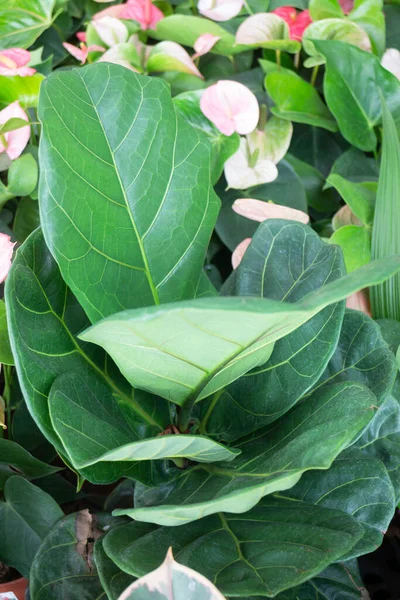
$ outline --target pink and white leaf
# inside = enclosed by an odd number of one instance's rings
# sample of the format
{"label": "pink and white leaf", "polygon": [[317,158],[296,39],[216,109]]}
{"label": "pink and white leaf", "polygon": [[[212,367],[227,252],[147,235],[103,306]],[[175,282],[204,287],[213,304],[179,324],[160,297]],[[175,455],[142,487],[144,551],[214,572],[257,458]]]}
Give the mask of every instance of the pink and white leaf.
{"label": "pink and white leaf", "polygon": [[221,80],[219,82],[207,88],[202,95],[200,102],[200,108],[204,115],[224,134],[229,136],[236,132],[244,135],[253,131],[257,125],[259,118],[259,106],[255,95],[244,85],[235,81]]}

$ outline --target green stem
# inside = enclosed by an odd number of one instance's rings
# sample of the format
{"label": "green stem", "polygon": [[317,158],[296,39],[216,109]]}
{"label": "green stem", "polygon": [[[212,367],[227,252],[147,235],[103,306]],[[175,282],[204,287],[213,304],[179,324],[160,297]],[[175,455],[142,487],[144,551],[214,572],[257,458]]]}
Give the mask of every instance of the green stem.
{"label": "green stem", "polygon": [[294,57],[294,65],[297,71],[299,69],[300,63],[300,52],[297,52]]}
{"label": "green stem", "polygon": [[268,108],[266,104],[261,104],[260,109],[260,115],[258,125],[258,130],[264,132],[267,121],[268,112]]}
{"label": "green stem", "polygon": [[11,369],[13,368],[7,365],[3,365],[4,373],[4,382],[3,398],[6,408],[6,423],[8,430],[8,439],[10,440],[12,439],[11,424]]}
{"label": "green stem", "polygon": [[193,397],[193,399],[189,399],[181,408],[179,413],[178,424],[179,431],[182,433],[186,432],[189,426],[190,421],[191,417],[191,413],[194,406],[196,397]]}
{"label": "green stem", "polygon": [[206,427],[209,419],[218,401],[223,393],[225,388],[223,388],[214,393],[214,394],[204,417],[200,424],[199,429],[199,434],[204,435],[206,432]]}
{"label": "green stem", "polygon": [[275,51],[276,53],[276,63],[280,69],[281,65],[281,50],[277,50]]}
{"label": "green stem", "polygon": [[251,15],[255,14],[253,10],[251,9],[246,0],[244,0],[243,5],[244,3],[244,6],[249,14]]}
{"label": "green stem", "polygon": [[314,66],[311,77],[311,81],[310,82],[312,86],[315,86],[315,83],[318,75],[319,69],[319,65],[315,65],[317,66]]}

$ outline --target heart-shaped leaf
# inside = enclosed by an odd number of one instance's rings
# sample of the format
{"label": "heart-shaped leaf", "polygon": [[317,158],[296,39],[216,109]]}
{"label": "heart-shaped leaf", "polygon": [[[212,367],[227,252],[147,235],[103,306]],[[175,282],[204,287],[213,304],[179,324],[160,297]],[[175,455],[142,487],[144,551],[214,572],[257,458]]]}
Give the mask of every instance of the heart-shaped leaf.
{"label": "heart-shaped leaf", "polygon": [[0,9],[0,48],[28,48],[39,36],[44,31],[51,26],[52,20],[52,13],[57,0],[7,0],[2,2]]}

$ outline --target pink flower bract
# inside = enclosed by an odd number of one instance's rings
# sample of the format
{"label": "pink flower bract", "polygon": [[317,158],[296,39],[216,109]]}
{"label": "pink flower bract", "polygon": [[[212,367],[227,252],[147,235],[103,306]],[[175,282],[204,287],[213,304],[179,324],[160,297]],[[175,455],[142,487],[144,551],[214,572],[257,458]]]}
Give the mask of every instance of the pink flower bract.
{"label": "pink flower bract", "polygon": [[297,13],[296,9],[290,6],[284,6],[276,9],[271,12],[282,18],[287,24],[289,28],[290,39],[298,41],[301,41],[305,30],[312,22],[309,10],[305,10],[299,13]]}
{"label": "pink flower bract", "polygon": [[[9,158],[13,160],[19,157],[28,143],[30,136],[30,125],[26,126],[3,134],[6,144],[4,145],[0,138],[0,153],[5,151]],[[17,101],[15,101],[7,107],[0,111],[0,125],[4,124],[12,118],[18,118],[29,122],[28,116]]]}
{"label": "pink flower bract", "polygon": [[104,52],[105,48],[101,46],[97,45],[91,45],[87,47],[83,42],[80,46],[81,47],[77,47],[69,43],[63,43],[64,48],[73,56],[83,64],[86,62],[89,52]]}
{"label": "pink flower bract", "polygon": [[244,85],[237,82],[226,80],[222,80],[217,83],[207,88],[202,95],[200,102],[200,108],[204,115],[224,134],[229,136],[236,132],[244,135],[252,132],[257,125],[259,118],[259,106],[256,98],[252,92]]}
{"label": "pink flower bract", "polygon": [[157,23],[165,16],[160,9],[153,5],[152,0],[129,0],[123,7],[120,14],[120,18],[125,19],[131,19],[139,22],[143,30],[155,28]]}
{"label": "pink flower bract", "polygon": [[11,243],[11,238],[7,235],[3,233],[0,233],[0,284],[6,279],[8,273],[11,266],[11,260],[15,243]]}
{"label": "pink flower bract", "polygon": [[208,33],[206,33],[199,36],[194,43],[194,47],[195,53],[192,58],[196,58],[205,54],[208,53],[221,38]]}
{"label": "pink flower bract", "polygon": [[306,225],[309,221],[309,216],[302,211],[288,207],[255,199],[244,198],[242,199],[238,199],[234,202],[232,207],[235,212],[240,215],[255,221],[262,222],[270,218],[277,219],[284,219],[301,222]]}
{"label": "pink flower bract", "polygon": [[17,75],[22,76],[30,76],[37,72],[35,69],[27,66],[31,58],[29,51],[19,48],[11,48],[0,51],[0,75],[13,76]]}
{"label": "pink flower bract", "polygon": [[199,12],[206,17],[215,21],[226,21],[231,19],[239,14],[244,4],[243,0],[199,0],[198,7]]}

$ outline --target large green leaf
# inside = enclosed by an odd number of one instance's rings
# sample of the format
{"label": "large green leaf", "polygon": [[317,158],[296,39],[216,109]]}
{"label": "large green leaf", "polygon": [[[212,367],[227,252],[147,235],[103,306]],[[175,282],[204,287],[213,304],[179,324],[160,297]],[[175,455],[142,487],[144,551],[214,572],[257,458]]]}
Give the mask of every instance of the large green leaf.
{"label": "large green leaf", "polygon": [[14,365],[14,361],[10,345],[6,315],[6,307],[4,301],[0,299],[0,364]]}
{"label": "large green leaf", "polygon": [[109,600],[117,600],[122,592],[133,582],[134,578],[120,569],[109,557],[104,550],[103,545],[104,538],[100,538],[95,544],[94,549],[94,558],[98,573],[102,586],[106,593]]}
{"label": "large green leaf", "polygon": [[286,70],[272,72],[267,75],[265,84],[268,93],[274,102],[276,106],[271,109],[276,116],[292,121],[311,125],[324,128],[330,131],[337,131],[337,126],[335,120],[322,100],[314,87],[295,73]]}
{"label": "large green leaf", "polygon": [[118,510],[115,514],[127,514],[137,520],[168,525],[182,524],[219,511],[244,512],[256,504],[259,498],[277,491],[289,488],[296,484],[304,472],[311,469],[326,469],[338,455],[370,421],[373,416],[373,394],[363,385],[347,382],[323,388],[269,426],[256,432],[235,445],[243,453],[232,462],[207,465],[199,465],[181,472],[173,482],[153,488],[137,485],[135,492],[135,509]]}
{"label": "large green leaf", "polygon": [[380,460],[368,458],[352,458],[351,453],[342,453],[327,471],[312,471],[305,473],[298,484],[291,489],[277,495],[292,498],[313,504],[339,510],[351,515],[364,526],[364,535],[347,555],[352,557],[372,552],[382,543],[383,534],[387,529],[393,516],[396,505],[393,487],[386,469]]}
{"label": "large green leaf", "polygon": [[[276,342],[270,359],[267,364],[249,373],[228,386],[219,398],[212,412],[208,413],[209,403],[202,407],[204,418],[200,428],[208,434],[225,440],[238,438],[280,417],[316,382],[326,366],[335,348],[339,336],[344,310],[343,304],[335,304],[326,308],[296,330]],[[345,273],[340,250],[323,242],[315,232],[293,222],[287,223],[283,228],[278,220],[268,220],[260,225],[239,266],[225,283],[222,294],[234,296],[259,296],[281,301],[293,302],[301,299],[307,294],[319,288],[324,284],[337,279]]]}
{"label": "large green leaf", "polygon": [[62,441],[74,466],[79,470],[97,463],[121,463],[128,469],[133,461],[144,461],[168,458],[185,458],[198,462],[230,461],[240,452],[225,447],[203,436],[183,435],[167,435],[141,440],[140,427],[135,431],[125,419],[110,391],[103,382],[93,377],[86,380],[74,373],[67,373],[57,378],[52,387],[49,398],[50,414],[54,428]]}
{"label": "large green leaf", "polygon": [[364,151],[371,151],[375,149],[377,141],[374,129],[381,121],[381,112],[380,90],[396,119],[400,119],[400,83],[395,76],[381,66],[378,59],[374,56],[344,42],[315,40],[314,44],[319,52],[326,58],[327,65],[324,83],[324,93],[328,106],[338,122],[341,133],[351,144]]}
{"label": "large green leaf", "polygon": [[167,423],[161,413],[155,412],[153,401],[146,408],[145,402],[141,404],[135,399],[132,391],[122,382],[117,383],[111,378],[108,370],[104,370],[106,365],[106,357],[98,354],[93,348],[76,340],[75,335],[88,325],[88,321],[83,311],[63,281],[57,266],[46,246],[41,231],[37,230],[26,241],[18,251],[7,279],[6,288],[6,296],[11,343],[16,359],[16,365],[20,383],[27,405],[39,428],[59,451],[65,451],[51,423],[48,404],[48,394],[56,377],[67,372],[73,372],[76,377],[90,375],[103,381],[102,386],[109,387],[109,395],[114,393],[129,414],[133,407],[138,413],[138,425],[148,423],[153,433],[161,432]]}
{"label": "large green leaf", "polygon": [[53,73],[44,83],[41,90],[39,116],[43,124],[40,148],[41,171],[40,196],[41,221],[47,243],[59,264],[63,277],[92,321],[124,309],[144,306],[194,297],[196,288],[203,266],[206,249],[219,208],[219,201],[212,188],[210,178],[210,148],[205,137],[201,137],[190,125],[176,115],[167,84],[160,79],[140,76],[119,65],[99,63],[86,68]]}
{"label": "large green leaf", "polygon": [[212,148],[211,165],[211,174],[213,183],[217,182],[222,174],[224,165],[227,159],[235,153],[239,147],[239,136],[236,132],[230,136],[225,136],[210,120],[205,117],[200,108],[200,99],[203,92],[199,89],[198,91],[186,92],[175,97],[173,102],[177,113],[194,127],[205,134],[210,142]]}
{"label": "large green leaf", "polygon": [[167,17],[158,22],[155,30],[149,30],[150,36],[157,40],[166,40],[173,41],[185,46],[193,47],[195,42],[199,36],[206,33],[211,34],[220,38],[219,42],[210,50],[213,53],[229,56],[245,51],[249,48],[241,44],[236,44],[235,36],[216,22],[210,20],[199,16],[191,16],[180,14],[175,14]]}
{"label": "large green leaf", "polygon": [[390,22],[390,18],[387,14],[385,5],[385,14],[383,11],[383,6],[384,4],[382,0],[355,0],[353,9],[349,15],[349,19],[362,27],[368,34],[370,38],[373,52],[380,57],[381,57],[385,49],[385,15],[386,17],[386,22]]}
{"label": "large green leaf", "polygon": [[170,545],[181,564],[195,568],[214,582],[224,595],[243,596],[251,595],[273,597],[280,591],[303,582],[319,572],[350,549],[362,535],[362,527],[351,517],[337,511],[304,503],[270,498],[263,500],[252,510],[242,515],[224,514],[215,515],[184,526],[151,528],[135,522],[116,528],[106,536],[103,543],[106,552],[122,570],[138,577],[153,569]]}
{"label": "large green leaf", "polygon": [[[0,560],[9,566],[16,568],[25,578],[29,576],[31,564],[42,541],[52,527],[64,514],[52,497],[21,477],[15,476],[7,480],[4,491],[5,501],[0,501],[0,535],[1,539],[0,552]],[[19,544],[23,541],[23,547]]]}
{"label": "large green leaf", "polygon": [[44,31],[52,24],[52,13],[57,0],[0,0],[0,49],[16,47],[28,48],[39,36]]}
{"label": "large green leaf", "polygon": [[52,474],[58,471],[59,469],[43,462],[34,457],[25,449],[13,441],[0,438],[0,490],[4,488],[6,481],[17,473],[25,477],[30,480],[32,480]]}
{"label": "large green leaf", "polygon": [[30,593],[32,600],[53,600],[57,598],[68,598],[68,600],[105,600],[106,596],[98,576],[93,556],[93,541],[102,534],[105,526],[109,528],[111,519],[107,516],[105,524],[101,514],[93,517],[86,508],[78,513],[68,515],[57,523],[45,538],[34,559],[30,574]]}
{"label": "large green leaf", "polygon": [[[265,364],[272,351],[272,344],[293,331],[327,306],[345,298],[361,288],[377,284],[400,269],[400,257],[392,257],[381,262],[376,261],[309,294],[300,301],[291,303],[253,297],[243,298],[208,298],[119,313],[103,320],[81,334],[80,338],[100,345],[111,355],[127,379],[139,388],[155,393],[179,405],[189,406],[227,385],[252,368]],[[282,228],[291,226],[288,221],[276,220]],[[309,226],[297,224],[307,231]]]}
{"label": "large green leaf", "polygon": [[206,578],[193,569],[187,567],[179,563],[174,560],[171,547],[169,548],[166,558],[160,567],[138,579],[127,588],[124,593],[120,596],[119,600],[222,600],[226,600],[215,586]]}

